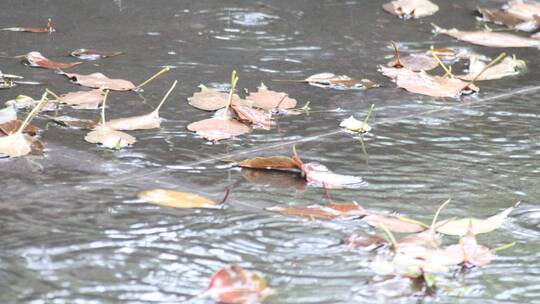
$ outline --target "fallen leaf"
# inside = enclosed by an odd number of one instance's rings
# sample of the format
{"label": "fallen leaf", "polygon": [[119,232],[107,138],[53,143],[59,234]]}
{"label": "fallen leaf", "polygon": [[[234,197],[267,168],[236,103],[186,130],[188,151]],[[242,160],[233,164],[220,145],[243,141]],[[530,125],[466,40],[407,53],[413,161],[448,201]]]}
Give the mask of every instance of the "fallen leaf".
{"label": "fallen leaf", "polygon": [[432,15],[438,11],[439,7],[435,4],[430,1],[426,0],[396,0],[383,5],[383,9],[386,11],[403,19],[407,19],[414,18],[414,19]]}
{"label": "fallen leaf", "polygon": [[503,10],[498,10],[478,7],[480,8],[477,9],[481,16],[480,20],[494,23],[504,25],[510,28],[514,28],[518,24],[522,22],[522,19],[518,18],[518,17]]}
{"label": "fallen leaf", "polygon": [[187,127],[188,130],[195,132],[199,135],[209,140],[215,141],[229,138],[235,136],[237,136],[248,133],[252,130],[250,127],[234,119],[227,117],[218,117],[214,118],[206,119],[189,124]]}
{"label": "fallen leaf", "polygon": [[379,87],[379,85],[367,79],[363,79],[359,80],[353,79],[348,76],[344,75],[335,75],[331,73],[321,73],[310,76],[304,80],[304,81],[311,85],[324,88],[341,89],[368,89],[376,87]]}
{"label": "fallen leaf", "polygon": [[461,239],[459,244],[446,247],[444,251],[447,256],[453,257],[459,260],[459,262],[455,264],[460,264],[466,267],[475,266],[483,266],[488,264],[492,261],[493,257],[491,251],[488,247],[478,244],[471,223],[465,237]]}
{"label": "fallen leaf", "polygon": [[40,33],[51,33],[56,31],[52,26],[52,21],[49,17],[47,27],[45,28],[24,27],[16,27],[4,28],[0,30],[9,31],[23,32]]}
{"label": "fallen leaf", "polygon": [[[190,105],[202,110],[209,111],[215,111],[226,107],[228,102],[228,93],[220,92],[210,89],[205,86],[201,84],[199,87],[201,90],[200,92],[196,92],[193,96],[187,98]],[[233,94],[232,104],[233,103],[239,102],[240,98],[237,94]]]}
{"label": "fallen leaf", "polygon": [[258,274],[249,272],[235,265],[229,265],[216,272],[211,278],[207,290],[205,294],[210,296],[217,302],[225,304],[253,304],[262,303],[262,300],[272,292],[268,287],[266,281]]}
{"label": "fallen leaf", "polygon": [[83,119],[75,118],[67,116],[57,116],[55,117],[50,117],[51,121],[63,126],[75,128],[80,129],[86,129],[90,130],[95,128],[99,123],[97,121],[88,119]]}
{"label": "fallen leaf", "polygon": [[258,157],[250,159],[243,160],[235,163],[235,166],[246,168],[258,169],[275,170],[299,170],[295,162],[290,157],[282,156],[273,156],[271,157]]}
{"label": "fallen leaf", "polygon": [[263,129],[270,130],[270,115],[265,113],[261,111],[248,106],[236,104],[232,104],[232,108],[238,116],[241,121],[247,121],[254,125],[261,126]]}
{"label": "fallen leaf", "polygon": [[93,73],[88,75],[84,75],[73,73],[62,73],[69,78],[75,83],[80,85],[93,88],[108,89],[118,91],[128,91],[137,88],[132,82],[126,80],[120,79],[111,79],[107,77],[101,73]]}
{"label": "fallen leaf", "polygon": [[82,48],[84,49],[78,49],[71,52],[70,55],[84,60],[97,60],[101,58],[105,58],[117,56],[123,54],[123,52],[117,51],[103,51],[90,49],[86,49]]}
{"label": "fallen leaf", "polygon": [[540,16],[540,3],[536,1],[524,0],[514,0],[508,2],[503,8],[506,12],[522,20],[534,20],[535,16]]}
{"label": "fallen leaf", "polygon": [[45,57],[39,52],[32,51],[26,54],[24,58],[31,67],[36,67],[50,69],[63,69],[70,68],[76,65],[80,64],[80,62],[65,63],[53,61]]}
{"label": "fallen leaf", "polygon": [[[18,95],[15,99],[7,101],[6,100],[6,105],[15,107],[17,109],[21,109],[32,108],[36,106],[39,102],[39,101],[34,99],[31,97],[24,95]],[[49,100],[46,104],[42,105],[41,112],[54,111],[58,110],[58,103],[57,103],[53,101]]]}
{"label": "fallen leaf", "polygon": [[412,71],[417,71],[424,70],[426,71],[431,70],[437,67],[438,63],[433,57],[426,54],[411,54],[405,57],[401,57],[399,61],[394,60],[388,63],[387,66],[394,67],[399,64],[400,66],[408,69]]}
{"label": "fallen leaf", "polygon": [[268,90],[268,89],[263,83],[258,87],[258,92],[252,92],[245,98],[255,107],[260,108],[265,110],[280,109],[291,109],[296,107],[297,101],[289,97],[287,93]]}
{"label": "fallen leaf", "polygon": [[415,72],[404,69],[400,69],[400,71],[397,75],[395,80],[398,87],[402,88],[410,92],[420,94],[436,97],[458,97],[462,95],[467,95],[475,93],[479,91],[479,88],[474,85],[455,78],[450,78],[438,76],[433,76],[429,75],[423,71]]}
{"label": "fallen leaf", "polygon": [[351,115],[350,117],[342,121],[339,126],[355,132],[366,133],[371,131],[372,127],[362,121],[356,119]]}
{"label": "fallen leaf", "polygon": [[444,34],[450,36],[459,40],[468,42],[473,44],[490,47],[540,47],[540,42],[538,40],[507,33],[484,31],[460,31],[455,28],[449,29],[444,29],[432,24],[435,27],[434,32]]}
{"label": "fallen leaf", "polygon": [[31,121],[38,113],[42,105],[47,102],[46,97],[48,93],[44,93],[40,101],[28,115],[17,131],[11,133],[6,136],[0,137],[0,154],[6,155],[10,157],[16,157],[23,156],[29,154],[32,150],[31,142],[29,142],[23,132]]}
{"label": "fallen leaf", "polygon": [[356,203],[332,203],[326,206],[314,205],[303,207],[273,207],[267,208],[267,210],[291,216],[305,217],[311,219],[322,219],[326,220],[347,219],[363,217],[367,214],[366,210]]}
{"label": "fallen leaf", "polygon": [[67,104],[71,106],[76,109],[97,109],[103,100],[103,91],[100,87],[100,89],[96,89],[89,91],[82,91],[72,92],[59,96],[57,101],[63,103]]}
{"label": "fallen leaf", "polygon": [[[1,123],[0,124],[0,134],[7,135],[15,133],[20,129],[23,123],[23,121],[16,119],[14,120],[9,121]],[[22,131],[22,133],[28,134],[33,136],[37,134],[39,130],[37,127],[29,123],[28,123]]]}
{"label": "fallen leaf", "polygon": [[105,122],[103,126],[116,130],[135,130],[148,129],[159,128],[161,123],[161,119],[159,115],[159,111],[169,96],[175,88],[178,82],[175,80],[171,87],[156,108],[151,112],[147,114],[143,115],[115,119]]}
{"label": "fallen leaf", "polygon": [[509,56],[505,57],[501,62],[488,68],[477,78],[475,77],[486,67],[486,63],[482,62],[479,58],[474,56],[470,58],[468,74],[464,75],[456,76],[463,80],[471,80],[476,79],[477,81],[486,80],[490,80],[499,79],[507,76],[511,76],[519,74],[519,71],[525,68],[525,62]]}
{"label": "fallen leaf", "polygon": [[405,233],[414,233],[421,232],[426,230],[426,225],[416,221],[398,217],[394,216],[380,215],[374,214],[370,214],[363,218],[370,226],[378,228],[387,227],[385,228],[392,232]]}
{"label": "fallen leaf", "polygon": [[465,235],[469,231],[475,235],[490,232],[499,228],[504,222],[507,217],[512,211],[515,207],[510,207],[497,214],[486,219],[466,218],[453,220],[449,220],[444,224],[437,227],[436,231],[443,234],[461,236]]}
{"label": "fallen leaf", "polygon": [[158,189],[152,189],[154,190],[149,190],[138,193],[137,196],[142,200],[148,203],[164,206],[179,208],[212,208],[216,207],[216,203],[208,198],[195,194],[185,192],[181,192],[172,190]]}

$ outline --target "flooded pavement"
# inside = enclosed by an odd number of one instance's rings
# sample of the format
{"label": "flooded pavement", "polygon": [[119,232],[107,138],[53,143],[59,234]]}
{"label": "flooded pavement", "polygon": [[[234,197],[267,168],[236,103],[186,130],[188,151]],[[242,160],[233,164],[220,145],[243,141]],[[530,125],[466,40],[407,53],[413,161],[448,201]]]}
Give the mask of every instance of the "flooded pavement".
{"label": "flooded pavement", "polygon": [[[175,78],[180,84],[160,114],[165,119],[160,130],[134,131],[138,144],[118,152],[85,143],[85,131],[70,130],[37,118],[35,124],[46,129],[41,136],[47,148],[44,156],[0,160],[3,187],[0,196],[0,303],[176,303],[186,301],[204,290],[212,273],[230,262],[263,274],[277,293],[264,303],[409,303],[425,299],[407,280],[378,281],[369,266],[376,253],[348,250],[341,242],[352,234],[374,231],[361,221],[335,222],[313,221],[280,215],[264,210],[272,206],[304,206],[328,202],[326,190],[309,187],[292,174],[233,169],[227,161],[255,156],[290,155],[293,143],[304,160],[322,162],[335,172],[361,176],[369,183],[361,189],[329,191],[333,201],[354,201],[371,210],[405,215],[428,223],[441,202],[452,197],[452,202],[443,212],[443,217],[489,216],[522,201],[501,229],[477,238],[494,248],[516,240],[516,247],[499,252],[492,264],[464,273],[456,272],[441,277],[439,290],[425,301],[445,303],[540,303],[540,148],[539,49],[507,49],[526,62],[529,70],[517,76],[479,83],[481,93],[461,100],[439,99],[406,93],[375,71],[393,53],[388,41],[398,40],[403,53],[435,47],[464,47],[495,58],[501,50],[478,47],[431,33],[430,21],[445,27],[480,30],[484,25],[474,19],[473,9],[495,1],[437,1],[442,9],[434,16],[404,22],[381,10],[382,1],[184,1],[100,0],[79,2],[64,0],[47,1],[5,0],[0,11],[0,27],[44,25],[50,16],[58,32],[46,35],[0,31],[0,70],[45,84],[0,90],[1,103],[20,94],[39,97],[45,87],[63,93],[80,89],[50,70],[28,68],[12,57],[36,50],[58,61],[69,61],[65,54],[77,47],[126,51],[123,56],[83,64],[69,70],[81,74],[96,72],[140,83],[162,66],[172,66],[172,71],[146,87],[143,93],[110,93],[108,117],[114,118],[147,113],[156,105]],[[310,100],[311,110],[308,115],[280,116],[270,132],[257,128],[253,133],[213,144],[189,132],[185,125],[211,115],[188,105],[186,100],[202,82],[210,87],[227,89],[232,69],[239,71],[239,87],[253,91],[261,82],[298,100],[300,106]],[[228,186],[232,190],[225,210],[184,210],[150,205],[137,200],[136,192],[158,187],[198,193],[219,200]],[[272,82],[271,79],[301,79],[323,71],[376,81],[384,87],[365,91],[328,90],[297,83]],[[376,107],[370,122],[374,131],[364,137],[365,153],[359,139],[338,129],[339,122],[352,114],[363,117],[373,103]],[[65,109],[61,111],[74,117],[98,118],[98,111]]]}

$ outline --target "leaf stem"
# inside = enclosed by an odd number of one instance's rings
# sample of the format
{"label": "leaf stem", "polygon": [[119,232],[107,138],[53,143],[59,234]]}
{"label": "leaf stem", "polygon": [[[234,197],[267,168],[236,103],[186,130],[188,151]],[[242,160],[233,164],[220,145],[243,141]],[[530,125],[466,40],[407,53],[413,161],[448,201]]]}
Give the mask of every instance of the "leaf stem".
{"label": "leaf stem", "polygon": [[231,86],[228,97],[227,104],[227,105],[223,114],[223,117],[227,117],[229,109],[231,105],[234,94],[234,90],[235,90],[238,79],[237,74],[235,70],[233,70],[231,74]]}
{"label": "leaf stem", "polygon": [[22,133],[23,131],[28,125],[31,121],[39,112],[44,104],[48,101],[46,97],[48,93],[46,92],[45,92],[38,103],[27,116],[26,118],[21,125],[19,129],[16,133]]}
{"label": "leaf stem", "polygon": [[60,98],[59,96],[50,90],[51,89],[46,88],[46,92],[51,95],[57,100],[61,99]]}
{"label": "leaf stem", "polygon": [[490,251],[495,252],[502,251],[510,248],[516,245],[516,244],[515,240],[514,242],[504,245],[501,246],[493,249]]}
{"label": "leaf stem", "polygon": [[140,88],[154,80],[154,79],[167,72],[170,71],[170,67],[166,67],[162,69],[145,81],[137,86],[136,88]]}
{"label": "leaf stem", "polygon": [[369,111],[368,112],[363,122],[362,123],[362,129],[364,129],[365,125],[366,127],[367,122],[369,119],[372,113],[374,108],[374,104],[372,104]]}
{"label": "leaf stem", "polygon": [[102,107],[101,116],[101,124],[104,125],[106,120],[105,119],[105,111],[106,103],[109,91],[110,90],[105,90],[105,93],[103,97]]}
{"label": "leaf stem", "polygon": [[431,46],[430,51],[431,55],[435,58],[439,65],[444,69],[446,73],[442,76],[444,77],[447,75],[451,76],[449,77],[454,77],[454,76],[451,71],[451,68],[445,67],[447,66],[443,63],[435,52],[433,46]]}
{"label": "leaf stem", "polygon": [[391,244],[394,249],[397,249],[398,244],[395,237],[389,229],[382,223],[380,223],[380,227],[384,232]]}
{"label": "leaf stem", "polygon": [[179,81],[175,80],[170,88],[164,96],[159,104],[154,111],[157,113],[165,102],[169,96],[175,88],[178,82]]}
{"label": "leaf stem", "polygon": [[507,53],[503,52],[498,57],[493,60],[482,69],[467,85],[466,87],[467,87],[471,85],[487,70],[500,61],[507,55],[505,54]]}
{"label": "leaf stem", "polygon": [[394,50],[394,54],[396,58],[396,62],[393,67],[398,68],[404,68],[404,66],[401,62],[401,60],[399,52],[396,44],[395,41],[392,40],[391,43]]}

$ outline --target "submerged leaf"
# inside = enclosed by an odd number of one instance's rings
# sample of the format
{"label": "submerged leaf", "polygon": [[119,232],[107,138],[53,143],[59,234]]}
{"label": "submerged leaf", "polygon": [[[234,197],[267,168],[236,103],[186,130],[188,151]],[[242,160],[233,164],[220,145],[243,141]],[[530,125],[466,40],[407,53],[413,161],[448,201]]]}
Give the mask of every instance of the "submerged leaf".
{"label": "submerged leaf", "polygon": [[97,109],[102,102],[104,93],[101,87],[100,89],[96,89],[89,91],[82,91],[72,92],[59,96],[58,102],[65,103],[76,109]]}
{"label": "submerged leaf", "polygon": [[85,119],[80,119],[67,116],[56,116],[58,117],[54,117],[50,118],[52,121],[63,126],[81,129],[86,129],[90,130],[94,128],[98,125],[98,122],[93,120]]}
{"label": "submerged leaf", "polygon": [[63,69],[70,68],[76,65],[80,64],[80,62],[66,63],[53,61],[45,57],[41,53],[33,51],[25,55],[25,59],[31,67],[36,67],[50,69]]}
{"label": "submerged leaf", "polygon": [[216,272],[211,278],[207,290],[205,294],[210,296],[217,302],[225,304],[253,304],[262,303],[262,300],[271,293],[264,278],[257,274],[249,272],[235,265],[229,265]]}
{"label": "submerged leaf", "polygon": [[73,82],[83,86],[94,88],[108,89],[118,91],[127,91],[135,89],[137,87],[131,82],[126,80],[120,79],[111,79],[107,77],[101,73],[95,73],[87,75],[83,75],[74,73],[62,73],[66,76],[72,80]]}
{"label": "submerged leaf", "polygon": [[291,216],[297,216],[312,219],[322,219],[326,220],[345,219],[363,217],[367,214],[366,210],[356,203],[332,203],[326,206],[314,205],[303,207],[280,207],[278,206],[267,208],[267,210]]}
{"label": "submerged leaf", "polygon": [[290,157],[282,156],[274,156],[270,157],[258,157],[250,159],[246,159],[242,161],[234,163],[236,166],[244,168],[260,169],[275,170],[299,170],[295,162]]}
{"label": "submerged leaf", "polygon": [[432,15],[438,11],[439,7],[435,4],[428,0],[397,0],[390,2],[383,5],[383,9],[388,12],[401,18],[406,19],[414,18],[414,19]]}
{"label": "submerged leaf", "polygon": [[486,63],[483,62],[477,57],[474,56],[470,58],[470,63],[468,73],[469,74],[457,76],[459,78],[463,80],[471,80],[475,79],[479,81],[484,80],[490,80],[499,79],[505,77],[519,74],[519,70],[523,69],[525,66],[525,62],[514,58],[509,56],[505,57],[503,61],[486,69],[480,76],[476,78],[477,75],[486,67]]}
{"label": "submerged leaf", "polygon": [[251,132],[251,128],[240,122],[234,119],[226,117],[217,117],[215,118],[206,119],[189,124],[187,127],[188,130],[195,132],[201,136],[209,140],[215,141],[229,138],[235,136],[237,136]]}
{"label": "submerged leaf", "polygon": [[250,92],[246,99],[251,102],[254,107],[260,108],[265,110],[280,109],[291,109],[296,107],[297,101],[289,97],[287,93],[268,90],[269,89],[262,83],[258,88],[258,92]]}
{"label": "submerged leaf", "polygon": [[195,194],[171,190],[159,189],[152,189],[154,190],[149,190],[138,193],[137,196],[142,200],[148,203],[164,206],[179,208],[211,208],[216,207],[216,203],[208,198]]}
{"label": "submerged leaf", "polygon": [[123,52],[117,51],[103,51],[90,49],[86,49],[82,48],[84,49],[78,49],[71,52],[70,55],[84,60],[96,60],[102,58],[112,57],[117,56],[123,54]]}
{"label": "submerged leaf", "polygon": [[447,222],[437,227],[436,230],[437,232],[449,235],[454,235],[461,236],[466,235],[468,231],[476,235],[478,234],[487,233],[497,229],[504,223],[504,221],[514,208],[515,207],[510,207],[497,214],[486,219],[466,218],[454,220],[447,220]]}
{"label": "submerged leaf", "polygon": [[[3,135],[8,135],[17,132],[21,127],[23,123],[23,121],[16,119],[14,120],[9,121],[1,123],[0,124],[0,137],[3,133]],[[31,135],[36,135],[39,130],[37,127],[31,124],[27,124],[25,128],[21,131],[24,133]]]}
{"label": "submerged leaf", "polygon": [[[187,98],[190,105],[199,109],[207,111],[214,111],[218,110],[227,106],[228,98],[229,93],[220,92],[210,89],[205,86],[201,84],[199,87],[201,90],[200,92],[196,92],[193,96]],[[237,94],[233,94],[232,104],[239,102],[240,98]]]}
{"label": "submerged leaf", "polygon": [[363,79],[359,80],[350,78],[349,76],[343,75],[335,75],[331,73],[321,73],[310,76],[304,80],[304,81],[311,85],[324,88],[341,89],[368,89],[376,87],[379,87],[379,85],[367,79]]}
{"label": "submerged leaf", "polygon": [[513,34],[487,31],[460,31],[455,28],[449,29],[444,29],[434,25],[436,33],[441,33],[455,38],[459,40],[465,41],[473,44],[490,47],[540,47],[540,41],[534,39],[518,36]]}

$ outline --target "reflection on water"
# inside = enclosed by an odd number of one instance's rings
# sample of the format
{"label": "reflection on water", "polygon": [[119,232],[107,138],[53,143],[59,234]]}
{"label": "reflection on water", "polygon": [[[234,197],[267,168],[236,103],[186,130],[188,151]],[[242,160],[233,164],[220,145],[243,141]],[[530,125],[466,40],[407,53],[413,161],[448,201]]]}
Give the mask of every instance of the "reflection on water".
{"label": "reflection on water", "polygon": [[[53,1],[7,0],[0,11],[0,27],[40,25],[51,16],[59,32],[49,36],[0,31],[1,49],[0,70],[37,81],[60,93],[80,89],[52,71],[27,68],[10,57],[36,50],[58,61],[70,51],[81,47],[125,51],[126,55],[77,66],[72,71],[79,73],[99,72],[138,83],[159,66],[172,66],[173,71],[145,88],[144,99],[132,92],[110,94],[110,118],[148,112],[175,78],[180,85],[162,111],[162,129],[133,132],[139,141],[134,147],[115,153],[83,142],[84,132],[50,125],[42,135],[47,148],[44,158],[0,159],[3,186],[0,202],[1,241],[0,260],[0,303],[172,303],[185,301],[204,290],[212,273],[229,262],[264,274],[277,292],[267,303],[353,303],[433,301],[430,296],[401,279],[383,280],[368,268],[378,258],[373,253],[348,250],[341,242],[350,235],[374,231],[360,221],[326,222],[287,217],[264,210],[269,207],[325,204],[328,200],[357,202],[368,209],[405,215],[427,222],[441,202],[452,197],[452,201],[442,216],[489,216],[519,201],[523,202],[501,229],[479,239],[494,248],[516,239],[516,247],[499,253],[491,265],[465,273],[442,275],[435,297],[441,302],[523,303],[536,301],[540,295],[539,257],[540,223],[538,179],[540,175],[539,101],[535,94],[484,100],[523,87],[538,85],[538,50],[512,50],[531,67],[524,75],[480,84],[481,94],[464,101],[426,98],[402,92],[376,72],[376,65],[385,63],[391,52],[388,40],[400,40],[403,52],[423,50],[433,44],[437,47],[456,46],[495,57],[499,51],[472,46],[430,34],[429,22],[469,29],[478,26],[470,13],[478,1],[440,2],[441,12],[433,17],[404,22],[381,11],[379,1],[339,1],[323,0],[254,2],[250,1],[120,1]],[[256,130],[251,134],[216,144],[206,142],[184,129],[187,124],[210,115],[189,106],[185,100],[201,83],[224,91],[232,68],[240,73],[239,87],[254,90],[262,82],[297,99],[300,105],[311,100],[310,114],[279,116],[271,131]],[[324,190],[310,187],[296,174],[230,168],[229,160],[264,155],[291,155],[291,142],[296,142],[303,159],[323,163],[336,173],[362,176],[369,184],[359,190]],[[219,200],[227,187],[232,190],[225,210],[181,210],[144,204],[136,199],[135,193],[155,187],[195,192]],[[368,91],[332,91],[297,83],[275,82],[271,79],[301,79],[323,71],[381,82],[385,87]],[[366,155],[358,139],[338,129],[338,122],[351,115],[362,118],[373,103],[372,134],[364,137]],[[43,86],[21,86],[0,92],[2,102],[21,94],[38,97]],[[66,116],[97,118],[97,112],[66,110]],[[45,127],[45,121],[38,119],[35,124]]]}

